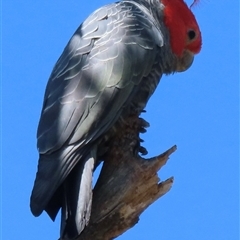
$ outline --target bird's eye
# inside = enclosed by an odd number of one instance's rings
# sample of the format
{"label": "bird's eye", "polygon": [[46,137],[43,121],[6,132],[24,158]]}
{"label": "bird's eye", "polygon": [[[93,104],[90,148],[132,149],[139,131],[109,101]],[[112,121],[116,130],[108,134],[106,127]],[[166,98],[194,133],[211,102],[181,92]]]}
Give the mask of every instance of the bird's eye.
{"label": "bird's eye", "polygon": [[193,40],[196,36],[196,34],[194,30],[189,30],[187,34],[188,34],[188,37],[190,41]]}

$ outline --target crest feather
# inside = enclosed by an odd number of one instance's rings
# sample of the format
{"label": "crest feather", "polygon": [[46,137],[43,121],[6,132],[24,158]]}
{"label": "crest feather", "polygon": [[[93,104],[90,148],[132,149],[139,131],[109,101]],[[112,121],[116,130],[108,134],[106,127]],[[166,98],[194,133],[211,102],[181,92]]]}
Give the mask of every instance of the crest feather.
{"label": "crest feather", "polygon": [[190,9],[191,8],[197,5],[200,1],[201,0],[194,0],[192,4],[190,5]]}

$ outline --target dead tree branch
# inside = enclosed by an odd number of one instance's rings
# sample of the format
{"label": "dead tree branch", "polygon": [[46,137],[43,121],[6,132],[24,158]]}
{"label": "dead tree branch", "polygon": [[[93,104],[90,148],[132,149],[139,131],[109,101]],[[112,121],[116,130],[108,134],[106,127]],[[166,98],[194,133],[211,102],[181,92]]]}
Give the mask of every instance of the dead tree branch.
{"label": "dead tree branch", "polygon": [[170,149],[158,156],[149,159],[145,159],[136,154],[141,147],[139,145],[139,131],[142,131],[147,125],[145,121],[135,116],[128,120],[128,124],[118,131],[113,141],[106,157],[97,183],[94,189],[93,196],[93,201],[91,217],[89,224],[84,230],[75,240],[109,240],[115,238],[132,227],[137,223],[142,212],[151,204],[170,190],[173,183],[173,177],[161,182],[157,173],[166,162],[171,154],[176,150],[176,146],[171,147]]}

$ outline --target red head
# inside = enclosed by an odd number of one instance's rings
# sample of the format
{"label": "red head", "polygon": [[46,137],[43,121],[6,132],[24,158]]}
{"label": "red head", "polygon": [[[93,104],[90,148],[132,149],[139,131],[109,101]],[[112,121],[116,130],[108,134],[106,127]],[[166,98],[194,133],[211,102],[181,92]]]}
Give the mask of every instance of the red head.
{"label": "red head", "polygon": [[[161,0],[161,1],[165,7],[164,10],[164,22],[169,30],[170,36],[170,42],[173,53],[178,57],[182,57],[185,51],[187,51],[193,54],[197,54],[201,49],[202,42],[201,33],[195,17],[191,11],[183,0]],[[197,0],[194,0],[194,4]]]}

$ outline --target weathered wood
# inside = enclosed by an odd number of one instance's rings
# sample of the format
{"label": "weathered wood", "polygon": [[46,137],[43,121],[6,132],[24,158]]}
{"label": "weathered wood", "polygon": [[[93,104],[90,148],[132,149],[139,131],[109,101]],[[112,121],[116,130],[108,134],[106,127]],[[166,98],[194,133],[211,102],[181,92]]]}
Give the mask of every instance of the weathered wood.
{"label": "weathered wood", "polygon": [[103,166],[98,180],[93,193],[93,201],[91,217],[88,225],[80,235],[75,239],[80,240],[107,240],[115,238],[132,227],[138,222],[140,214],[151,204],[170,190],[173,183],[173,177],[161,182],[157,173],[167,161],[171,153],[176,150],[176,146],[174,146],[159,156],[148,159],[144,159],[137,154],[140,148],[139,143],[139,131],[143,131],[147,125],[144,120],[135,116],[130,118],[121,130],[118,131],[114,139],[111,143],[108,153],[105,157]]}

